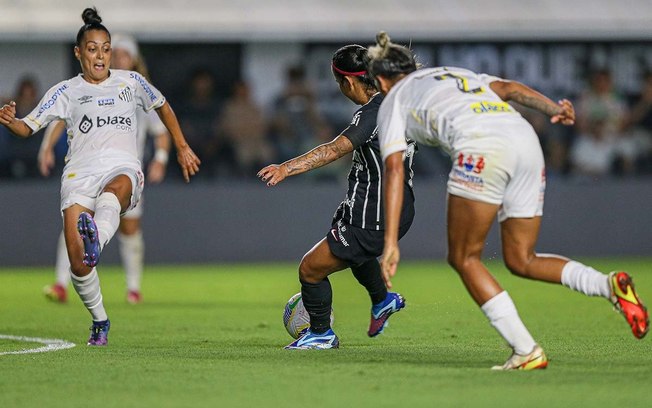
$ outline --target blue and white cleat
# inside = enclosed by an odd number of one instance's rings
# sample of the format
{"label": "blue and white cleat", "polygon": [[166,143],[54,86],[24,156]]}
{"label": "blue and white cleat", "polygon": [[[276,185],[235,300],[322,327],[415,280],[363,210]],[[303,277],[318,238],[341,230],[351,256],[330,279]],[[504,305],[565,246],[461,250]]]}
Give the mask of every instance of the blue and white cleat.
{"label": "blue and white cleat", "polygon": [[285,347],[285,349],[296,350],[319,349],[317,350],[339,348],[339,339],[330,327],[325,333],[312,333],[309,329],[296,340]]}
{"label": "blue and white cleat", "polygon": [[94,321],[90,329],[91,333],[87,345],[92,346],[106,346],[108,342],[108,334],[110,327],[110,322],[108,318],[107,320],[98,322]]}
{"label": "blue and white cleat", "polygon": [[93,267],[99,263],[100,249],[97,226],[92,216],[88,213],[82,212],[78,219],[77,228],[84,245],[84,251],[83,262],[86,266]]}
{"label": "blue and white cleat", "polygon": [[374,337],[382,333],[384,329],[388,324],[387,319],[393,314],[399,311],[405,307],[405,300],[399,293],[388,292],[388,293],[384,301],[372,306],[371,313],[371,319],[368,334],[369,337]]}

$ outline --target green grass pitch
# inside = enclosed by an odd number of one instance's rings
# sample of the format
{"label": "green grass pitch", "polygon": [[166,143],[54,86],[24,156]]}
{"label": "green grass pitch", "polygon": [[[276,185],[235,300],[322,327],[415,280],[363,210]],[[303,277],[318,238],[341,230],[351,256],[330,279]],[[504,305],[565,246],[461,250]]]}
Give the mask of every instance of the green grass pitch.
{"label": "green grass pitch", "polygon": [[[369,298],[347,270],[333,275],[335,325],[342,344],[340,350],[287,352],[281,348],[292,340],[283,329],[282,316],[285,301],[299,290],[295,264],[214,265],[200,266],[147,266],[143,283],[144,304],[131,306],[124,301],[124,276],[118,267],[99,268],[105,304],[112,322],[108,348],[90,348],[85,345],[91,318],[71,288],[66,306],[47,302],[40,290],[54,278],[50,268],[0,268],[0,334],[66,340],[78,344],[72,349],[32,354],[0,355],[0,407],[297,407],[649,407],[652,378],[652,338],[635,340],[623,318],[603,299],[589,298],[559,286],[524,280],[509,275],[501,264],[492,261],[489,266],[513,298],[526,325],[548,353],[549,369],[533,372],[491,372],[490,366],[504,361],[510,352],[464,289],[454,272],[442,262],[403,262],[394,281],[395,289],[407,297],[407,309],[391,318],[389,327],[376,340],[366,337],[369,314]],[[622,268],[632,274],[642,299],[652,302],[652,259],[584,259],[602,272]],[[37,344],[0,339],[0,353],[41,346]]]}

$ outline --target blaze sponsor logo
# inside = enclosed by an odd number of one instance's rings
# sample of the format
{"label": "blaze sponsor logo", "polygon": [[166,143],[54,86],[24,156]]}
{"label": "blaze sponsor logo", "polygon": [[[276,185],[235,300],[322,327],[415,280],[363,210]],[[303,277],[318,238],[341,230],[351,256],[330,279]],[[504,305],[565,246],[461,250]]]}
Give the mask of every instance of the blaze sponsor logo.
{"label": "blaze sponsor logo", "polygon": [[131,131],[132,121],[130,117],[114,116],[108,116],[106,117],[96,117],[96,126],[99,128],[110,125],[114,126],[116,130]]}
{"label": "blaze sponsor logo", "polygon": [[77,99],[81,106],[82,105],[93,101],[93,96],[83,96]]}
{"label": "blaze sponsor logo", "polygon": [[45,102],[40,106],[38,112],[36,116],[37,119],[48,109],[52,107],[60,96],[63,95],[64,91],[68,89],[68,85],[64,84],[56,90],[52,96]]}
{"label": "blaze sponsor logo", "polygon": [[133,91],[128,87],[124,88],[119,94],[119,99],[126,102],[131,102],[133,99]]}
{"label": "blaze sponsor logo", "polygon": [[478,114],[487,113],[513,113],[514,111],[512,107],[506,102],[497,102],[484,101],[471,104],[470,106],[474,113]]}
{"label": "blaze sponsor logo", "polygon": [[98,99],[97,102],[98,106],[111,106],[115,105],[115,100],[112,98],[101,98],[103,99]]}
{"label": "blaze sponsor logo", "polygon": [[136,80],[141,86],[149,98],[151,102],[155,102],[158,98],[158,97],[153,91],[149,85],[139,74],[132,72],[131,71],[130,76],[130,77]]}
{"label": "blaze sponsor logo", "polygon": [[91,119],[87,117],[89,116],[84,115],[79,125],[79,129],[81,133],[85,134],[89,132],[92,128],[93,127],[93,123]]}

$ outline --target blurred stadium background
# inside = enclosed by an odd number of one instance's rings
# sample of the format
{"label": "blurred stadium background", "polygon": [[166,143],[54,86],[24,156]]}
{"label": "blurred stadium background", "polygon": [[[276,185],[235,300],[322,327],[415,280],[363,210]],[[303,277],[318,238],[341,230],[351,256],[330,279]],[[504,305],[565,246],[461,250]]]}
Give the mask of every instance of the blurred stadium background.
{"label": "blurred stadium background", "polygon": [[[496,0],[491,2],[420,0],[333,1],[287,0],[275,2],[206,0],[181,2],[112,0],[94,2],[111,33],[127,33],[137,38],[154,84],[166,95],[179,117],[190,142],[203,160],[202,173],[187,186],[183,185],[174,160],[170,160],[168,177],[162,185],[146,187],[144,225],[148,263],[207,263],[225,261],[296,260],[327,231],[333,211],[344,196],[348,160],[289,180],[271,190],[255,179],[256,170],[266,164],[277,163],[333,138],[349,121],[355,106],[340,95],[330,72],[330,54],[349,42],[368,45],[378,30],[387,30],[395,41],[412,45],[424,65],[456,65],[521,81],[555,98],[568,97],[578,108],[578,126],[571,129],[549,126],[543,117],[523,111],[539,133],[547,157],[549,181],[540,250],[579,256],[651,255],[652,133],[652,6],[649,0],[538,1]],[[22,83],[28,82],[36,94],[24,93],[21,100],[34,105],[49,87],[80,72],[71,50],[81,22],[80,13],[88,2],[0,1],[0,101],[18,98]],[[41,178],[35,165],[42,134],[22,141],[0,131],[0,265],[52,265],[60,226],[58,182],[65,146],[58,150],[59,167],[50,179]],[[402,247],[405,259],[437,259],[445,255],[445,183],[448,161],[434,149],[422,148],[416,159],[417,218]],[[250,109],[241,117],[226,116],[222,108],[233,100],[234,88]],[[495,232],[487,246],[487,257],[500,257]],[[116,245],[110,245],[103,262],[117,262]],[[228,133],[223,123],[236,123],[243,134]],[[251,130],[251,123],[264,124]]]}

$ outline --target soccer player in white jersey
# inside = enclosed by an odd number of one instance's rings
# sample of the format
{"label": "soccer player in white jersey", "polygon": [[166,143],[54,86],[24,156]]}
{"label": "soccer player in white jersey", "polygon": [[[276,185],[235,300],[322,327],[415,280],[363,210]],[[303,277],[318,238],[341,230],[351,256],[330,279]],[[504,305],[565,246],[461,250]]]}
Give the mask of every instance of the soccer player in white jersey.
{"label": "soccer player in white jersey", "polygon": [[[126,301],[135,304],[142,302],[141,286],[144,257],[144,243],[140,220],[143,212],[143,201],[142,196],[140,202],[121,217],[117,236],[123,267],[125,271],[127,290]],[[148,134],[154,138],[155,153],[147,168],[147,182],[157,184],[164,180],[170,147],[170,135],[155,111],[146,112],[137,108],[136,113],[138,125],[137,131],[138,149],[138,157],[142,164]],[[111,37],[112,55],[111,68],[136,71],[145,78],[149,78],[147,67],[136,42],[131,36],[116,34]],[[55,268],[56,280],[54,284],[45,287],[44,292],[47,298],[54,301],[65,303],[67,299],[67,287],[71,280],[70,269],[63,230],[58,241]],[[56,121],[50,123],[45,132],[38,158],[39,169],[42,175],[48,176],[55,163],[54,148],[65,128],[65,121]]]}
{"label": "soccer player in white jersey", "polygon": [[78,31],[74,53],[80,62],[82,74],[61,82],[50,89],[31,113],[23,119],[16,118],[16,105],[13,101],[0,108],[0,122],[18,137],[28,137],[55,120],[65,120],[67,129],[69,149],[62,177],[61,202],[65,240],[71,267],[73,285],[93,319],[88,346],[106,346],[110,322],[104,307],[96,266],[102,250],[117,230],[121,214],[138,204],[144,181],[137,151],[137,109],[155,110],[170,133],[177,150],[177,158],[186,182],[199,170],[200,161],[186,142],[173,111],[161,93],[139,74],[132,71],[109,70],[112,55],[110,34],[94,8],[86,8],[82,14],[84,24]]}
{"label": "soccer player in white jersey", "polygon": [[369,49],[369,69],[381,90],[386,96],[379,110],[378,120],[381,151],[385,166],[386,233],[382,263],[383,275],[389,288],[400,258],[397,236],[403,185],[403,157],[408,137],[420,143],[439,147],[450,155],[452,162],[448,183],[448,262],[457,271],[469,293],[485,314],[492,325],[514,350],[505,364],[493,368],[504,370],[545,368],[548,362],[544,353],[523,324],[511,299],[482,263],[481,256],[487,234],[496,215],[500,224],[504,263],[513,274],[531,279],[560,284],[590,296],[601,296],[610,300],[625,317],[635,337],[643,338],[649,329],[648,313],[634,289],[631,277],[625,272],[601,273],[590,267],[557,255],[535,253],[535,247],[541,222],[545,184],[544,159],[537,136],[529,123],[506,102],[511,100],[550,115],[552,123],[572,125],[576,119],[571,101],[561,100],[558,104],[523,84],[456,68],[417,69],[413,54],[407,48],[391,43],[386,33],[382,32],[377,35],[377,44]]}

